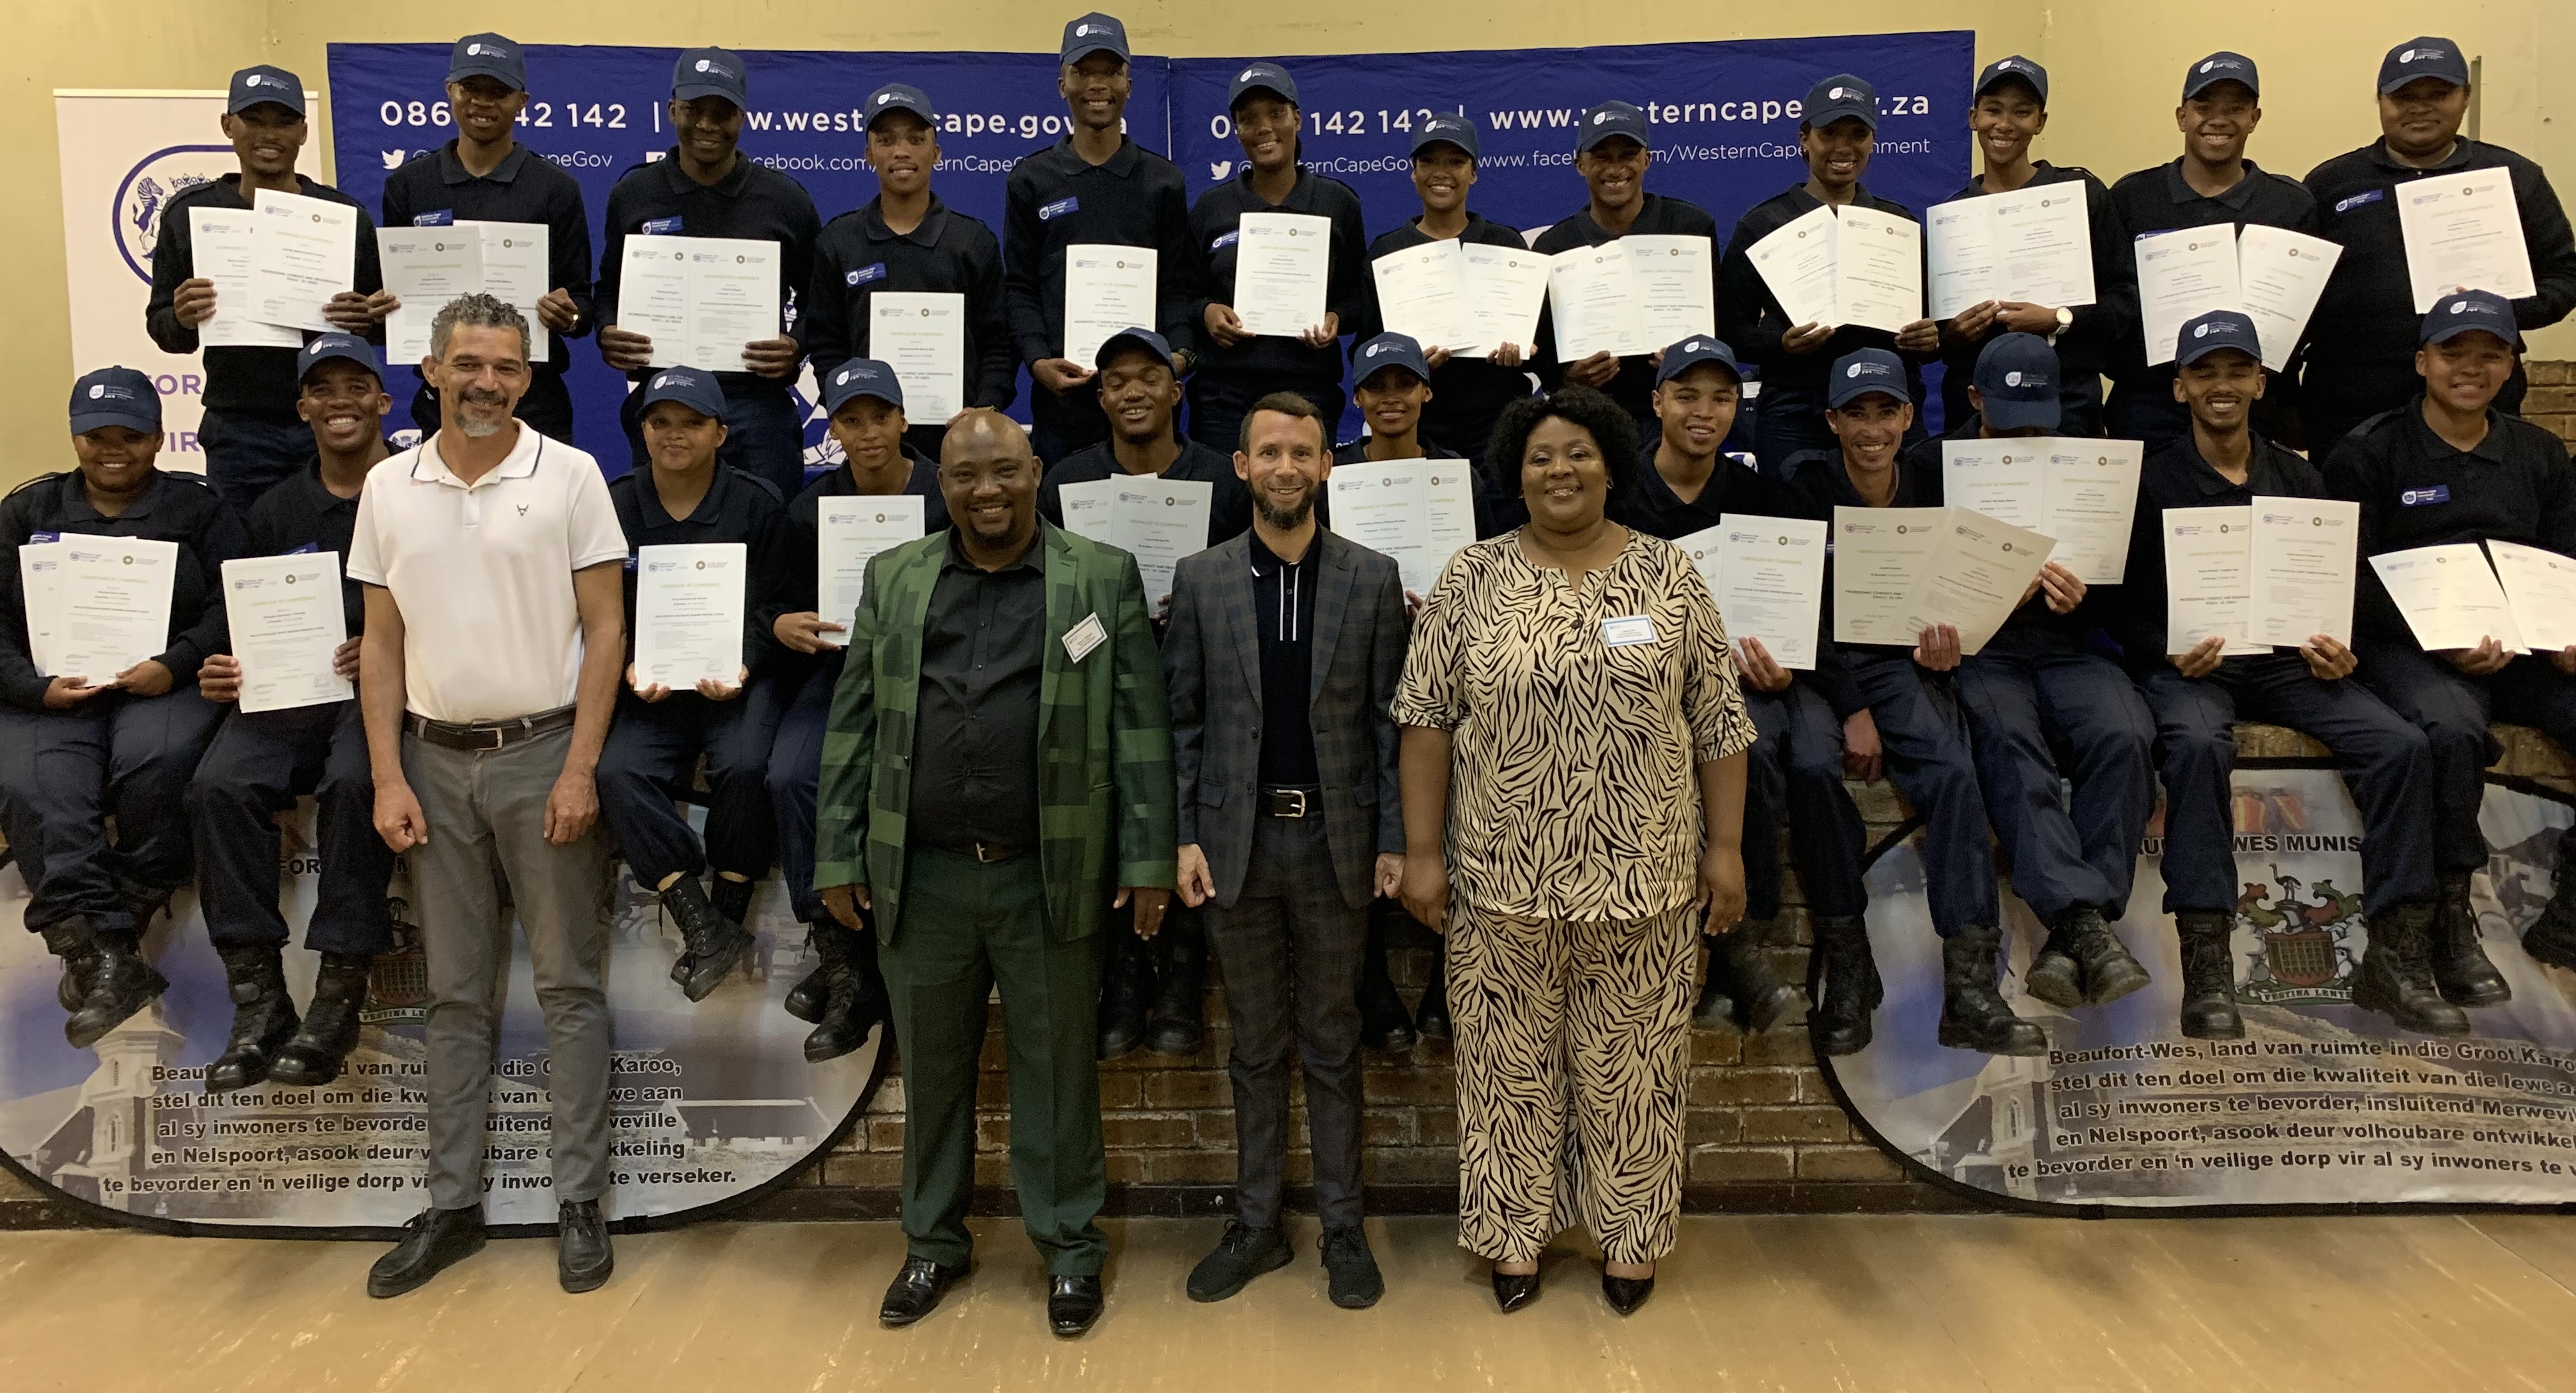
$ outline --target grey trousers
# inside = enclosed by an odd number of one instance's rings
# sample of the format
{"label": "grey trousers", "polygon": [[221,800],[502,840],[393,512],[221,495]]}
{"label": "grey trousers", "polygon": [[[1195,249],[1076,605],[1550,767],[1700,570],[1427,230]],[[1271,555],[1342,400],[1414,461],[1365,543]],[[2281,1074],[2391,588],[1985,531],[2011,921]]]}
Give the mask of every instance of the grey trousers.
{"label": "grey trousers", "polygon": [[1206,934],[1222,974],[1234,1042],[1229,1059],[1238,1134],[1237,1218],[1250,1227],[1278,1225],[1290,1118],[1289,1064],[1292,1046],[1303,1067],[1317,1209],[1327,1227],[1358,1225],[1363,1217],[1361,1129],[1363,1098],[1357,991],[1366,933],[1366,910],[1350,908],[1340,894],[1322,818],[1289,819],[1256,816],[1247,873],[1236,904],[1208,906]]}
{"label": "grey trousers", "polygon": [[569,726],[493,752],[457,751],[403,737],[404,772],[425,813],[430,838],[407,853],[413,902],[423,934],[430,999],[426,1024],[429,1193],[435,1208],[459,1208],[481,1203],[490,1079],[511,954],[509,926],[501,910],[496,872],[505,879],[528,940],[536,992],[546,1026],[553,1115],[552,1176],[558,1202],[596,1200],[608,1190],[610,1129],[608,1098],[613,1026],[602,983],[608,933],[605,911],[607,851],[597,827],[571,846],[553,846],[544,837],[546,804],[572,742]]}

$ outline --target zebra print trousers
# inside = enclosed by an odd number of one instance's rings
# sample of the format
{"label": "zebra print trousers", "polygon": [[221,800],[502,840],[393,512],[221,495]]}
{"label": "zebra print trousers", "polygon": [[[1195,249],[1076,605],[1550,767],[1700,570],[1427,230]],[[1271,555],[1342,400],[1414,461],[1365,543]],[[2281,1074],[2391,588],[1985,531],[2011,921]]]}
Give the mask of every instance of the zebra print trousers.
{"label": "zebra print trousers", "polygon": [[1513,1262],[1533,1260],[1556,1234],[1577,1224],[1589,1230],[1611,1262],[1650,1263],[1675,1242],[1685,1160],[1684,1109],[1698,914],[1685,907],[1645,919],[1583,922],[1484,915],[1452,896],[1446,947],[1460,1127],[1460,1245],[1487,1258]]}

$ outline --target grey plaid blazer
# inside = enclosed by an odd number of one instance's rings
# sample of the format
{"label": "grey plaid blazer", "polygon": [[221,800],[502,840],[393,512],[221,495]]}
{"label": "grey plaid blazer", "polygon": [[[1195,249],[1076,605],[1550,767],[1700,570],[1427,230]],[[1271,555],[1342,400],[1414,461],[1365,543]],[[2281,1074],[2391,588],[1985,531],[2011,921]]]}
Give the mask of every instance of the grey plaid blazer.
{"label": "grey plaid blazer", "polygon": [[[1402,669],[1410,628],[1396,562],[1328,531],[1318,532],[1318,583],[1309,718],[1323,790],[1322,808],[1335,876],[1347,904],[1360,909],[1371,899],[1374,856],[1404,851],[1396,762],[1398,733],[1389,712]],[[1248,532],[1179,562],[1162,654],[1170,697],[1179,843],[1200,845],[1210,864],[1219,905],[1231,906],[1240,898],[1254,833],[1264,711]]]}

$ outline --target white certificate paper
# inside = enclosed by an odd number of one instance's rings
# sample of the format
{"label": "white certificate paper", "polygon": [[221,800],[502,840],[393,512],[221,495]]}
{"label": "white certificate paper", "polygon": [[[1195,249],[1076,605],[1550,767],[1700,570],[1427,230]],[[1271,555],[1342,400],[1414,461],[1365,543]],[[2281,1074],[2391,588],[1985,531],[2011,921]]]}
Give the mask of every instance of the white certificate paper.
{"label": "white certificate paper", "polygon": [[355,689],[334,670],[333,657],[347,638],[339,554],[333,551],[226,560],[221,569],[227,621],[234,653],[241,667],[239,710],[251,713],[351,700]]}
{"label": "white certificate paper", "polygon": [[1077,244],[1066,247],[1065,258],[1064,357],[1087,371],[1093,369],[1100,347],[1111,337],[1130,328],[1156,328],[1158,250],[1111,244]]}
{"label": "white certificate paper", "polygon": [[2488,290],[2511,299],[2530,298],[2536,290],[2509,170],[2492,168],[2424,178],[2394,186],[2416,313],[2428,312],[2441,297],[2459,287]]}
{"label": "white certificate paper", "polygon": [[63,537],[57,553],[61,564],[54,583],[52,636],[47,644],[55,669],[46,675],[83,678],[90,685],[101,684],[168,649],[172,587],[179,555],[175,542],[77,535]]}
{"label": "white certificate paper", "polygon": [[327,332],[334,328],[322,311],[331,298],[353,286],[356,230],[361,213],[354,205],[260,188],[256,193],[254,211],[258,219],[252,267],[254,314],[268,324]]}
{"label": "white certificate paper", "polygon": [[1233,308],[1248,334],[1294,338],[1325,321],[1332,227],[1329,217],[1288,213],[1245,213],[1240,216],[1237,237]]}
{"label": "white certificate paper", "polygon": [[2004,194],[1974,196],[1933,206],[1924,217],[1931,317],[1946,320],[1989,300],[2018,300],[2063,308],[2096,303],[2087,194],[2083,183],[2072,181],[2030,186]]}
{"label": "white certificate paper", "polygon": [[1372,274],[1382,323],[1387,331],[1411,335],[1427,351],[1435,347],[1459,348],[1472,345],[1474,336],[1469,324],[1465,261],[1462,244],[1454,239],[1443,239],[1389,253],[1372,261]]}
{"label": "white certificate paper", "polygon": [[1568,364],[1602,351],[1624,356],[1648,352],[1636,323],[1637,294],[1632,265],[1626,249],[1616,241],[1602,245],[1569,249],[1549,259],[1548,294],[1556,331],[1558,360]]}
{"label": "white certificate paper", "polygon": [[2357,502],[2306,498],[2261,497],[2253,504],[2253,642],[2293,648],[2320,634],[2350,644],[2359,516]]}
{"label": "white certificate paper", "polygon": [[2490,561],[2509,600],[2520,635],[2533,651],[2554,652],[2576,645],[2576,560],[2546,550],[2493,538],[2485,543]]}
{"label": "white certificate paper", "polygon": [[2530,652],[2516,622],[2508,596],[2477,544],[2448,544],[2384,553],[2371,557],[2371,565],[2422,648],[2428,651],[2475,648],[2490,636],[2512,652]]}
{"label": "white certificate paper", "polygon": [[431,355],[431,321],[451,299],[485,290],[484,239],[481,229],[471,226],[438,226],[430,227],[382,227],[376,231],[384,288],[402,302],[386,321],[386,360],[398,363],[417,363]]}
{"label": "white certificate paper", "polygon": [[869,356],[893,367],[904,394],[907,420],[943,424],[964,408],[963,394],[966,333],[966,307],[964,294],[878,291],[870,297]]}
{"label": "white certificate paper", "polygon": [[623,247],[618,326],[651,338],[653,367],[687,366],[718,372],[744,372],[743,346],[779,336],[780,314],[777,263],[780,248],[775,241],[628,234]]}
{"label": "white certificate paper", "polygon": [[1487,357],[1501,343],[1517,344],[1525,356],[1536,352],[1536,326],[1549,291],[1550,258],[1525,249],[1472,244],[1461,247],[1468,329],[1472,347],[1451,349],[1455,357]]}
{"label": "white certificate paper", "polygon": [[1059,499],[1067,530],[1131,553],[1137,562],[1148,608],[1158,613],[1171,593],[1177,561],[1204,549],[1214,485],[1203,481],[1173,481],[1150,475],[1120,475],[1113,478],[1059,486]]}
{"label": "white certificate paper", "polygon": [[2176,359],[2179,331],[2190,319],[2212,310],[2231,310],[2241,308],[2237,240],[2231,226],[2220,224],[2138,236],[2134,243],[2146,361],[2151,365],[2170,363]]}
{"label": "white certificate paper", "polygon": [[23,613],[28,633],[29,657],[39,673],[49,676],[66,675],[53,659],[53,639],[60,625],[59,582],[62,563],[62,542],[28,541],[18,547]]}
{"label": "white certificate paper", "polygon": [[1726,513],[1712,532],[1719,534],[1717,577],[1711,589],[1730,639],[1757,638],[1774,661],[1786,669],[1811,670],[1816,666],[1828,528],[1824,521]]}
{"label": "white certificate paper", "polygon": [[1995,520],[2044,534],[2057,543],[2051,557],[2090,586],[2122,583],[2143,450],[2141,442],[2082,438],[2030,437],[1943,441],[1943,498]]}
{"label": "white certificate paper", "polygon": [[1336,466],[1328,481],[1333,532],[1398,561],[1402,587],[1418,595],[1428,595],[1453,554],[1474,538],[1473,504],[1468,461],[1397,460]]}
{"label": "white certificate paper", "polygon": [[1919,639],[1919,629],[1906,629],[1900,619],[1950,509],[1946,508],[1863,508],[1837,507],[1834,520],[1835,640],[1841,643],[1912,645]]}
{"label": "white certificate paper", "polygon": [[548,362],[552,335],[541,327],[537,304],[550,290],[550,229],[546,224],[490,221],[462,221],[454,226],[475,229],[481,233],[483,261],[482,289],[518,309],[531,325],[530,362]]}
{"label": "white certificate paper", "polygon": [[1878,328],[1893,333],[1923,317],[1921,228],[1910,219],[1855,205],[1836,209],[1836,323]]}
{"label": "white certificate paper", "polygon": [[255,316],[254,264],[258,219],[256,211],[199,207],[189,209],[193,276],[211,281],[216,294],[215,313],[197,328],[201,348],[230,346],[301,347],[302,334],[293,328],[265,323]]}
{"label": "white certificate paper", "polygon": [[2251,506],[2168,508],[2162,515],[2167,592],[2165,622],[2168,655],[2187,653],[2211,635],[2223,638],[2222,656],[2270,653],[2269,646],[2251,642]]}
{"label": "white certificate paper", "polygon": [[1619,244],[1629,251],[1633,287],[1637,296],[1636,331],[1649,346],[1641,351],[1652,352],[1694,335],[1715,335],[1713,240],[1705,236],[1636,234],[1622,238]]}
{"label": "white certificate paper", "polygon": [[[913,494],[883,496],[824,496],[817,499],[817,573],[818,613],[823,620],[843,625],[845,634],[864,595],[865,569],[876,554],[926,534],[926,499]],[[846,639],[827,634],[825,640],[841,646]]]}
{"label": "white certificate paper", "polygon": [[1831,325],[1840,323],[1837,283],[1836,222],[1831,206],[1819,206],[1781,226],[1757,242],[1747,255],[1793,326],[1810,324]]}
{"label": "white certificate paper", "polygon": [[634,667],[639,686],[664,685],[676,691],[691,690],[704,678],[732,686],[741,680],[745,626],[745,543],[645,546],[637,551]]}
{"label": "white certificate paper", "polygon": [[2242,310],[2255,323],[2265,368],[2283,370],[2306,328],[2343,248],[2338,243],[2262,224],[2246,224],[2238,235],[2238,279]]}
{"label": "white certificate paper", "polygon": [[2023,594],[2053,551],[2051,537],[1996,521],[1965,507],[1946,508],[1908,600],[1894,617],[1899,631],[1918,635],[1924,627],[1945,623],[1957,630],[1962,655],[1978,653],[2021,602]]}

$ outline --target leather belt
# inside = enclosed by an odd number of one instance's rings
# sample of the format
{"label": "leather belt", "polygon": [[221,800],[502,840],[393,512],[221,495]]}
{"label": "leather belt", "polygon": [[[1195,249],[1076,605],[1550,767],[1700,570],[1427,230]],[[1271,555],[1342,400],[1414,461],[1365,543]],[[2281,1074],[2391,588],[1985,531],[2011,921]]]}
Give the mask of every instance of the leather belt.
{"label": "leather belt", "polygon": [[415,738],[448,749],[481,752],[496,751],[572,724],[577,710],[569,706],[545,713],[510,720],[456,723],[437,721],[407,711],[404,717],[404,729]]}
{"label": "leather belt", "polygon": [[971,853],[979,863],[992,864],[1013,859],[1022,854],[1020,850],[977,841],[971,844],[972,848]]}
{"label": "leather belt", "polygon": [[1309,787],[1263,786],[1259,791],[1261,812],[1269,817],[1301,819],[1320,812],[1321,789]]}

